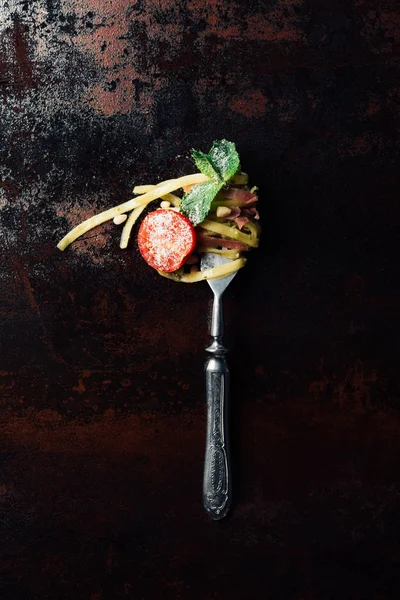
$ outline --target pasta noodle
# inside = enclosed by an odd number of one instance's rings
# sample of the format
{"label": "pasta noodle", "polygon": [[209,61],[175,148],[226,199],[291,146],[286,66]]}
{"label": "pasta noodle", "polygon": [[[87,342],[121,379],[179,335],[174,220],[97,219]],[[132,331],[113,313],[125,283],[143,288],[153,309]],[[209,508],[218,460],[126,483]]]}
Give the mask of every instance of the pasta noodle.
{"label": "pasta noodle", "polygon": [[[231,198],[223,198],[223,190],[211,204],[211,211],[207,218],[198,225],[202,232],[202,236],[198,235],[198,244],[195,248],[193,259],[188,264],[196,263],[199,259],[199,255],[206,253],[218,254],[230,260],[223,264],[210,269],[199,271],[195,265],[191,267],[190,273],[185,273],[185,266],[173,272],[157,271],[162,277],[185,283],[192,283],[204,280],[221,278],[234,273],[245,265],[246,260],[242,255],[241,251],[250,247],[258,247],[261,228],[254,219],[249,219],[239,228],[232,217],[222,215],[217,217],[215,212],[218,207],[223,206],[238,211],[237,207],[244,205],[236,198],[237,194],[248,194],[248,191],[240,190],[249,183],[247,174],[239,172],[229,181],[229,185],[239,186],[239,191],[232,188],[226,188],[225,193],[231,192]],[[164,181],[156,185],[138,185],[133,188],[135,198],[95,215],[79,224],[63,237],[57,246],[60,250],[64,250],[75,240],[97,226],[120,215],[129,213],[122,230],[120,242],[120,248],[124,249],[128,247],[132,229],[140,216],[149,204],[155,200],[168,201],[163,209],[178,211],[181,203],[181,198],[172,192],[182,189],[186,189],[209,180],[202,172],[177,178]],[[245,208],[256,203],[257,197],[253,200],[247,196]],[[229,239],[234,248],[229,249]],[[257,213],[253,207],[253,213],[258,218]],[[228,247],[224,247],[223,240]],[[255,186],[251,192],[255,191]]]}
{"label": "pasta noodle", "polygon": [[215,279],[221,278],[234,273],[244,266],[246,262],[246,258],[239,258],[239,259],[205,270],[192,273],[186,274],[181,270],[172,273],[168,273],[161,271],[157,271],[160,275],[166,278],[185,283],[192,283],[204,280]]}
{"label": "pasta noodle", "polygon": [[57,246],[60,250],[64,250],[75,240],[95,227],[109,220],[111,220],[117,215],[125,213],[142,205],[146,205],[155,200],[167,194],[187,185],[191,185],[207,181],[209,178],[201,173],[197,173],[176,179],[166,181],[159,184],[154,189],[139,197],[135,198],[117,206],[100,213],[84,221],[73,229],[61,240]]}
{"label": "pasta noodle", "polygon": [[133,226],[136,222],[140,215],[146,207],[146,205],[142,205],[134,209],[130,214],[127,221],[125,223],[122,233],[120,243],[120,248],[123,249],[127,248],[131,232]]}
{"label": "pasta noodle", "polygon": [[258,247],[258,239],[251,236],[240,231],[234,227],[231,227],[210,219],[206,219],[198,226],[201,228],[222,235],[222,236],[240,241],[252,247]]}
{"label": "pasta noodle", "polygon": [[[208,246],[204,246],[198,245],[196,249],[198,253],[212,253],[219,254],[227,258],[234,259],[239,258],[239,252],[236,250],[225,249],[221,249],[217,247]],[[218,239],[216,239],[216,242],[218,242]]]}

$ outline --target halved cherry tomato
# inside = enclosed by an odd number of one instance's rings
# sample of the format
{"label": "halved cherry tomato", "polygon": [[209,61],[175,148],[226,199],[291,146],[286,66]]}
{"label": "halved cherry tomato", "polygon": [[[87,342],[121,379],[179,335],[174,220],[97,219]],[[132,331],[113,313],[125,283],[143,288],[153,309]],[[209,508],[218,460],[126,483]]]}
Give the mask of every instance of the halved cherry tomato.
{"label": "halved cherry tomato", "polygon": [[158,270],[166,272],[173,272],[180,268],[186,261],[195,248],[196,242],[196,234],[193,226],[189,219],[180,213],[170,210],[159,209],[148,214],[142,222],[138,232],[138,243],[140,252],[145,261],[152,267]]}

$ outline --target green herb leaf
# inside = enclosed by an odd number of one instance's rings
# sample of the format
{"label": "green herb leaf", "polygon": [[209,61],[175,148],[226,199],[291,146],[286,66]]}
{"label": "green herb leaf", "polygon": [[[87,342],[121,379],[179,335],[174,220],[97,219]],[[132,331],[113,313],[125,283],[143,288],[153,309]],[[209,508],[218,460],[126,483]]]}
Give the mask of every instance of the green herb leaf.
{"label": "green herb leaf", "polygon": [[212,181],[206,181],[206,182],[195,185],[183,198],[180,205],[180,212],[187,216],[194,226],[195,226],[202,222],[207,216],[210,210],[211,204],[214,198],[223,185],[223,183]]}
{"label": "green herb leaf", "polygon": [[210,151],[208,154],[198,151],[192,149],[192,155],[196,165],[201,172],[211,179],[209,181],[195,185],[183,198],[180,205],[180,211],[189,218],[194,225],[201,223],[206,217],[211,208],[211,204],[215,196],[223,186],[238,171],[240,164],[240,160],[234,143],[223,139],[214,142]]}
{"label": "green herb leaf", "polygon": [[213,145],[208,155],[209,160],[218,171],[225,182],[229,180],[236,172],[239,168],[240,164],[240,160],[234,143],[223,139],[224,140],[214,141]]}
{"label": "green herb leaf", "polygon": [[200,171],[211,179],[222,182],[223,181],[220,175],[214,167],[208,155],[200,151],[192,150],[192,156],[197,167]]}

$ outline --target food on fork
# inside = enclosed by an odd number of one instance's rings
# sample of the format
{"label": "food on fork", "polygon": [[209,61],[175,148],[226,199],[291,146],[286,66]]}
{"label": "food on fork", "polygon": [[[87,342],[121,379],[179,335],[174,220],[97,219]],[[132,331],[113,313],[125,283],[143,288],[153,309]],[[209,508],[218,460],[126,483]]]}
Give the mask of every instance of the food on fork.
{"label": "food on fork", "polygon": [[[95,227],[112,219],[117,226],[123,224],[120,247],[127,249],[133,227],[148,205],[156,201],[160,201],[160,207],[147,214],[142,221],[138,231],[138,244],[140,253],[144,260],[161,275],[175,281],[190,283],[202,280],[219,278],[234,273],[246,264],[244,253],[258,246],[261,229],[258,222],[259,216],[256,205],[258,199],[256,187],[249,188],[247,174],[241,171],[239,157],[234,143],[224,140],[214,141],[209,154],[192,149],[192,157],[200,172],[152,185],[135,186],[133,199],[95,215],[75,227],[58,243],[58,248],[63,251],[74,241]],[[207,253],[219,254],[230,261],[202,271],[197,266],[201,256]],[[179,190],[183,190],[183,196],[178,195]]]}

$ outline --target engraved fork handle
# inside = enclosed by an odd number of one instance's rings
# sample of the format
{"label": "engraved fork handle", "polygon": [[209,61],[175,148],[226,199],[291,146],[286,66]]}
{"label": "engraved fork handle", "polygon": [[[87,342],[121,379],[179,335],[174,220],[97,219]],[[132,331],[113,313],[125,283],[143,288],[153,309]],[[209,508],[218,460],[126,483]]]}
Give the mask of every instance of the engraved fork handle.
{"label": "engraved fork handle", "polygon": [[223,345],[221,340],[222,334],[222,312],[221,297],[216,295],[214,299],[213,316],[211,332],[214,339],[212,345],[206,350],[213,355],[207,359],[205,371],[206,377],[207,423],[207,429],[203,487],[203,504],[210,517],[215,520],[222,519],[227,513],[231,505],[231,475],[229,445],[227,420],[228,414],[229,371],[225,356],[227,350]]}

